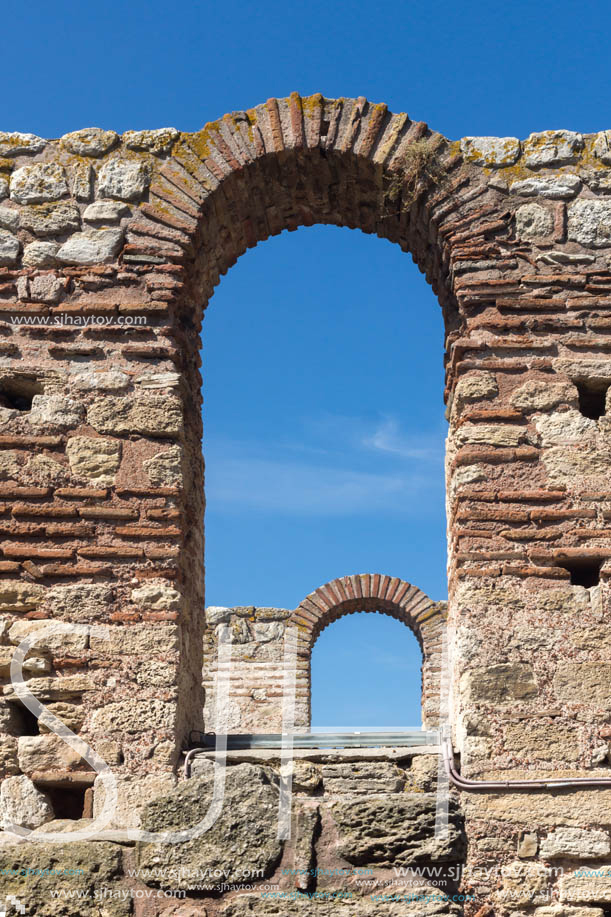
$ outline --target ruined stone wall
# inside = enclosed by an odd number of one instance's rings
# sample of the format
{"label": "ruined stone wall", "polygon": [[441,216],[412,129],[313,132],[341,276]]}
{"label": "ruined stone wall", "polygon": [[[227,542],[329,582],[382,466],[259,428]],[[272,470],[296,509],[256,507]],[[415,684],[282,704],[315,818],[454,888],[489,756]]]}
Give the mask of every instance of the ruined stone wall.
{"label": "ruined stone wall", "polygon": [[[38,620],[60,620],[107,624],[110,640],[91,635],[40,646],[26,663],[32,689],[107,757],[127,790],[145,779],[174,780],[180,748],[190,728],[203,728],[201,678],[203,615],[203,503],[198,336],[203,309],[219,279],[247,248],[280,231],[320,222],[353,227],[390,239],[412,254],[437,296],[444,314],[448,405],[449,635],[453,693],[452,726],[463,772],[471,777],[608,774],[611,650],[608,633],[611,512],[609,426],[611,266],[611,155],[608,133],[544,132],[527,138],[469,138],[453,142],[381,104],[296,95],[225,116],[197,133],[82,131],[51,142],[20,134],[0,134],[0,312],[2,549],[0,599],[4,690],[2,768],[21,788],[4,790],[7,801],[32,788],[22,778],[45,774],[49,791],[92,780],[52,737],[26,718],[8,684],[8,663],[17,640]],[[566,904],[599,908],[611,898],[609,875],[581,881],[579,864],[607,864],[611,792],[607,790],[463,795],[469,865],[507,865],[524,856],[529,863],[560,862],[566,875],[551,879],[552,893]],[[499,879],[492,874],[476,883],[472,911],[490,903],[502,914],[544,905],[542,889],[507,907]],[[103,855],[109,877],[120,877],[122,852],[112,845]],[[99,805],[90,792],[84,812]]]}

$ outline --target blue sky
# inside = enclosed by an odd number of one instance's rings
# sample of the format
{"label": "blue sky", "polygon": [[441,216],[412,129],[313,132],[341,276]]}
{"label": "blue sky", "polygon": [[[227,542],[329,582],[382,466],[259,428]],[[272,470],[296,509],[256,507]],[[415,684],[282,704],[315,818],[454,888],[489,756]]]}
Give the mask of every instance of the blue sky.
{"label": "blue sky", "polygon": [[[293,606],[318,584],[350,572],[380,571],[407,578],[437,599],[445,596],[445,525],[443,499],[442,327],[439,306],[409,257],[388,242],[344,229],[317,226],[277,237],[248,252],[224,278],[212,301],[204,324],[205,452],[207,463],[207,603]],[[292,92],[367,97],[427,123],[451,138],[479,134],[527,136],[533,130],[568,128],[589,132],[609,127],[608,13],[603,2],[515,2],[482,6],[474,2],[361,2],[165,3],[155,0],[94,4],[5,0],[3,11],[3,91],[0,127],[53,137],[89,125],[123,130],[166,126],[195,131],[211,118]],[[419,675],[415,642],[405,627],[376,615],[357,615],[324,631],[314,651],[314,706],[330,726],[351,716],[370,725],[414,725]],[[365,665],[373,682],[349,710],[350,684],[364,685]]]}

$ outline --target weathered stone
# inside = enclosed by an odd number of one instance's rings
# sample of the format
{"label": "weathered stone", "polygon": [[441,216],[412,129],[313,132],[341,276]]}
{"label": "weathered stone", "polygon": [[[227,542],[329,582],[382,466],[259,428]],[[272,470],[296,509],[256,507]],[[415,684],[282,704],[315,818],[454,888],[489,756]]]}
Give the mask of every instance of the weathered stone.
{"label": "weathered stone", "polygon": [[[84,675],[71,675],[73,676],[29,678],[25,683],[28,690],[41,702],[69,700],[74,697],[78,697],[84,693],[93,689],[94,685],[91,679]],[[9,698],[13,697],[15,693],[12,685],[6,685],[4,689],[5,696]]]}
{"label": "weathered stone", "polygon": [[607,165],[611,165],[611,131],[600,131],[596,136],[593,148],[594,155]]}
{"label": "weathered stone", "polygon": [[540,380],[529,380],[512,391],[510,398],[512,406],[518,410],[528,413],[535,411],[548,411],[561,404],[566,404],[576,408],[578,400],[577,389],[572,383],[552,383]]}
{"label": "weathered stone", "polygon": [[523,429],[517,426],[496,424],[466,423],[460,427],[455,436],[455,442],[460,445],[467,444],[485,444],[501,446],[516,446],[524,439],[525,433]]}
{"label": "weathered stone", "polygon": [[27,297],[31,301],[52,304],[59,302],[62,297],[65,288],[63,282],[53,274],[47,273],[46,274],[36,275],[29,279]]}
{"label": "weathered stone", "polygon": [[322,779],[320,767],[310,761],[298,759],[293,759],[293,771],[292,782],[293,790],[297,792],[313,793],[321,787]]}
{"label": "weathered stone", "polygon": [[129,208],[123,203],[111,201],[96,201],[88,206],[84,211],[83,218],[86,222],[97,223],[107,223],[118,222],[122,216],[129,212]]}
{"label": "weathered stone", "polygon": [[[458,915],[463,909],[439,886],[425,886],[419,883],[397,888],[378,886],[374,891],[381,899],[376,901],[373,896],[374,888],[359,895],[358,886],[350,886],[348,891],[342,890],[347,897],[340,897],[342,892],[324,890],[303,892],[296,888],[269,894],[268,899],[255,892],[243,892],[220,911],[221,917],[302,917],[306,913],[312,917],[335,917],[349,911],[351,917],[432,917],[436,915]],[[201,917],[200,912],[194,914],[188,912],[175,917]],[[272,894],[277,894],[278,898],[271,898]]]}
{"label": "weathered stone", "polygon": [[[52,236],[57,236],[80,229],[80,213],[77,207],[71,203],[64,203],[55,205],[36,205],[23,208],[20,212],[20,228],[28,230],[34,234],[41,237]],[[54,254],[60,249],[58,245]]]}
{"label": "weathered stone", "polygon": [[566,857],[575,857],[581,859],[591,859],[607,856],[611,851],[609,832],[598,830],[588,830],[576,828],[557,828],[540,841],[540,854],[545,859],[550,859]]}
{"label": "weathered stone", "polygon": [[10,198],[18,203],[25,204],[39,203],[58,200],[68,194],[65,172],[62,166],[56,163],[38,163],[33,165],[22,166],[13,172],[10,179]]}
{"label": "weathered stone", "polygon": [[52,242],[37,241],[25,246],[23,256],[23,262],[24,266],[45,268],[54,266],[58,263],[56,256],[60,246],[58,243]]}
{"label": "weathered stone", "polygon": [[410,865],[425,861],[438,862],[459,859],[464,851],[464,842],[455,804],[450,801],[450,818],[447,838],[435,839],[434,826],[435,822],[436,798],[434,794],[392,794],[339,800],[330,807],[338,828],[339,838],[338,853],[350,863],[361,865],[392,866]]}
{"label": "weathered stone", "polygon": [[531,665],[523,663],[503,663],[490,666],[473,668],[464,673],[461,679],[461,696],[466,704],[484,702],[497,704],[511,703],[517,700],[527,700],[537,696],[538,690]]}
{"label": "weathered stone", "polygon": [[562,875],[558,882],[560,901],[575,904],[584,904],[588,903],[599,904],[611,902],[611,865],[599,865],[596,869],[589,867],[583,867],[572,873]]}
{"label": "weathered stone", "polygon": [[182,429],[182,409],[180,400],[175,396],[151,396],[145,399],[109,397],[95,400],[88,409],[87,416],[88,421],[99,433],[138,433],[154,437],[173,436],[179,435]]}
{"label": "weathered stone", "polygon": [[209,626],[213,626],[218,624],[227,622],[230,620],[232,609],[227,607],[219,606],[208,606],[205,610],[206,621]]}
{"label": "weathered stone", "polygon": [[148,624],[137,624],[126,627],[109,627],[110,641],[91,635],[90,640],[91,649],[95,652],[107,653],[111,652],[119,656],[130,655],[146,656],[176,650],[178,646],[177,628],[175,624],[156,623],[154,629]]}
{"label": "weathered stone", "polygon": [[283,637],[285,627],[281,622],[271,622],[269,623],[255,623],[254,628],[254,636],[257,643],[264,643],[280,639]]}
{"label": "weathered stone", "polygon": [[174,722],[174,705],[157,699],[148,700],[132,700],[107,704],[104,708],[97,709],[93,714],[91,727],[93,731],[99,734],[114,732],[136,733],[145,731],[171,729]]}
{"label": "weathered stone", "polygon": [[121,457],[121,441],[81,436],[73,436],[68,439],[66,446],[66,451],[72,472],[93,482],[107,486],[114,483],[116,473],[119,469]]}
{"label": "weathered stone", "polygon": [[11,611],[18,612],[34,610],[44,599],[46,590],[40,585],[23,581],[11,581],[5,580],[0,582],[0,611]]}
{"label": "weathered stone", "polygon": [[44,454],[31,456],[23,470],[24,476],[24,480],[40,485],[60,484],[65,482],[67,475],[67,466],[51,457]]}
{"label": "weathered stone", "polygon": [[[165,796],[171,793],[176,785],[176,777],[172,774],[138,776],[132,775],[123,775],[117,778],[117,807],[108,828],[141,828],[141,811],[144,806],[161,796]],[[101,814],[105,798],[103,782],[98,776],[94,783],[93,816],[97,817]]]}
{"label": "weathered stone", "polygon": [[179,375],[174,372],[157,372],[153,373],[142,373],[136,376],[133,381],[144,389],[169,388],[178,386],[179,380]]}
{"label": "weathered stone", "polygon": [[531,759],[537,759],[567,761],[577,761],[581,755],[580,734],[575,728],[553,724],[538,724],[531,721],[521,722],[505,726],[505,749],[509,754],[522,760]]}
{"label": "weathered stone", "polygon": [[528,832],[523,834],[518,843],[517,853],[520,858],[530,858],[536,856],[538,848],[538,835],[533,832]]}
{"label": "weathered stone", "polygon": [[46,705],[46,709],[41,715],[38,720],[39,730],[41,734],[46,734],[50,732],[50,718],[46,715],[49,713],[60,719],[64,725],[68,727],[72,732],[78,733],[82,727],[85,720],[86,712],[85,708],[80,705],[63,702],[59,702]]}
{"label": "weathered stone", "polygon": [[89,156],[94,157],[101,156],[113,147],[118,140],[118,135],[113,131],[93,127],[79,130],[65,134],[61,139],[61,144],[70,152],[80,156]]}
{"label": "weathered stone", "polygon": [[43,629],[58,622],[53,618],[42,619],[38,618],[34,620],[19,620],[11,624],[8,634],[8,638],[12,644],[17,645],[36,631],[40,631],[41,635],[32,646],[39,652],[46,651],[63,654],[67,652],[78,654],[85,650],[88,646],[88,637],[87,633],[65,632],[51,633],[46,636],[42,636]]}
{"label": "weathered stone", "polygon": [[72,373],[71,380],[78,389],[85,390],[119,391],[126,388],[129,384],[130,380],[127,374],[118,370],[101,371],[91,370],[83,370],[79,368]]}
{"label": "weathered stone", "polygon": [[0,266],[13,266],[17,261],[20,249],[20,243],[17,237],[6,230],[0,229]]}
{"label": "weathered stone", "polygon": [[406,772],[405,776],[406,780],[406,791],[411,792],[415,791],[426,792],[432,792],[437,789],[437,785],[440,760],[439,756],[435,755],[417,755],[412,759],[410,767]]}
{"label": "weathered stone", "polygon": [[598,247],[611,246],[611,201],[605,200],[578,200],[568,207],[568,218],[567,227],[568,239],[579,243],[585,246]]}
{"label": "weathered stone", "polygon": [[[162,886],[188,890],[201,881],[188,873],[203,863],[212,871],[217,868],[224,869],[225,882],[241,881],[246,863],[249,870],[261,870],[263,876],[270,876],[281,857],[282,845],[277,838],[278,789],[275,774],[268,768],[245,763],[227,769],[223,808],[218,819],[207,832],[180,845],[178,861],[175,845],[138,844],[138,865],[144,869],[155,867],[161,874],[159,882]],[[170,794],[150,802],[141,812],[142,826],[149,831],[176,831],[198,824],[205,816],[211,802],[214,776],[209,774],[182,783]],[[169,868],[179,863],[182,868],[179,875],[171,876]]]}
{"label": "weathered stone", "polygon": [[55,617],[64,617],[69,621],[77,621],[86,616],[94,618],[106,618],[109,610],[105,607],[113,601],[113,592],[107,585],[82,583],[73,585],[58,585],[51,588],[48,592],[46,605]]}
{"label": "weathered stone", "polygon": [[596,707],[607,708],[611,706],[611,663],[603,662],[563,662],[558,665],[553,681],[554,691],[559,700],[568,704],[584,704]]}
{"label": "weathered stone", "polygon": [[14,478],[19,472],[20,466],[18,460],[18,452],[7,451],[5,452],[0,452],[0,479]]}
{"label": "weathered stone", "polygon": [[454,403],[459,405],[463,403],[471,403],[496,396],[498,393],[498,386],[494,374],[487,372],[473,371],[458,380],[454,394]]}
{"label": "weathered stone", "polygon": [[512,905],[521,905],[530,906],[549,901],[550,874],[544,864],[534,863],[527,865],[518,861],[506,864],[502,868],[502,888],[496,896],[501,905],[510,900]]}
{"label": "weathered stone", "polygon": [[[558,826],[581,827],[586,823],[609,829],[611,825],[611,790],[601,788],[594,793],[587,789],[582,790],[560,791],[540,791],[529,793],[527,810],[524,807],[524,796],[517,792],[465,794],[463,801],[466,817],[494,822],[524,824],[530,829],[537,827],[552,826],[555,830]],[[512,769],[511,773],[495,774],[499,779],[532,779],[536,776],[544,776],[544,772],[522,771]],[[579,769],[569,771],[563,769],[559,771],[545,771],[545,778],[565,778],[569,776],[582,777],[584,772]]]}
{"label": "weathered stone", "polygon": [[131,601],[138,605],[154,610],[179,610],[181,603],[181,595],[177,590],[168,585],[166,581],[160,580],[155,581],[149,581],[139,588],[132,590],[131,597]]}
{"label": "weathered stone", "polygon": [[169,448],[155,455],[149,459],[143,462],[143,467],[147,474],[153,486],[175,485],[180,483],[182,479],[181,458],[182,454],[180,446],[174,445]]}
{"label": "weathered stone", "polygon": [[7,178],[0,176],[0,200],[3,200],[9,196],[9,182]]}
{"label": "weathered stone", "polygon": [[[121,847],[107,842],[93,842],[45,843],[41,840],[0,848],[0,873],[3,877],[2,895],[14,895],[25,906],[24,917],[112,917],[127,917],[132,914],[132,899],[121,893],[124,886],[118,884],[123,877]],[[49,893],[55,884],[67,893],[65,898],[55,898]],[[73,892],[74,900],[68,894]]]}
{"label": "weathered stone", "polygon": [[[4,778],[8,776],[19,775],[20,771],[17,759],[17,738],[8,734],[4,734],[0,739],[0,777]],[[9,716],[0,715],[0,727],[4,733],[10,728],[10,720]],[[4,706],[12,709],[11,705]],[[3,713],[10,712],[3,709]]]}
{"label": "weathered stone", "polygon": [[595,478],[603,479],[608,478],[611,468],[611,451],[587,446],[558,446],[548,449],[543,453],[541,458],[549,479],[553,484],[562,484],[572,488],[579,489],[593,486]]}
{"label": "weathered stone", "polygon": [[72,399],[56,395],[49,395],[35,394],[32,400],[32,406],[28,418],[31,425],[48,431],[63,431],[78,426],[83,420],[85,412],[83,405]]}
{"label": "weathered stone", "polygon": [[537,196],[550,199],[565,200],[573,198],[579,191],[581,187],[581,180],[577,176],[563,174],[555,178],[543,178],[538,176],[513,182],[510,186],[510,191],[521,196]]}
{"label": "weathered stone", "polygon": [[537,256],[536,261],[548,264],[576,265],[581,264],[591,264],[596,260],[596,256],[592,254],[582,253],[570,253],[559,250],[546,252]]}
{"label": "weathered stone", "polygon": [[138,161],[133,161],[117,159],[113,159],[103,163],[98,172],[98,183],[99,193],[101,197],[115,198],[121,200],[136,200],[140,198],[148,186],[149,180],[149,173],[145,163]]}
{"label": "weathered stone", "polygon": [[588,438],[594,438],[597,432],[597,425],[595,420],[585,417],[578,410],[570,410],[562,412],[556,412],[548,415],[542,416],[536,420],[535,426],[540,436],[541,445],[544,446],[575,442],[582,442]]}
{"label": "weathered stone", "polygon": [[19,211],[10,207],[0,206],[0,227],[15,232],[19,226]]}
{"label": "weathered stone", "polygon": [[332,794],[351,794],[398,793],[402,791],[405,783],[405,776],[393,762],[377,762],[357,761],[344,764],[325,764],[322,768],[322,774],[325,792]]}
{"label": "weathered stone", "polygon": [[11,825],[19,825],[26,828],[36,828],[53,819],[54,815],[51,803],[47,795],[36,788],[32,782],[26,775],[8,777],[3,780],[0,786],[0,822],[4,831]]}
{"label": "weathered stone", "polygon": [[18,760],[20,768],[24,773],[29,774],[39,771],[52,772],[72,769],[84,763],[80,755],[58,736],[54,735],[39,735],[35,736],[21,736],[18,741]]}
{"label": "weathered stone", "polygon": [[520,154],[521,145],[519,139],[512,137],[465,137],[460,140],[460,147],[467,161],[487,167],[501,167],[515,164]]}
{"label": "weathered stone", "polygon": [[119,252],[123,238],[123,231],[119,229],[94,229],[74,234],[61,246],[57,254],[58,260],[68,264],[96,264],[112,260]]}
{"label": "weathered stone", "polygon": [[581,134],[571,131],[560,130],[531,133],[523,145],[524,157],[524,164],[530,167],[536,167],[567,164],[575,161],[583,147],[583,138]]}
{"label": "weathered stone", "polygon": [[148,151],[155,154],[164,153],[171,147],[179,133],[175,128],[169,127],[152,130],[128,131],[122,135],[123,141],[128,148],[140,151]]}
{"label": "weathered stone", "polygon": [[40,152],[45,146],[47,141],[31,133],[13,132],[0,132],[0,156],[5,157],[12,157],[23,154],[34,154]]}
{"label": "weathered stone", "polygon": [[552,232],[554,223],[551,211],[540,205],[535,203],[531,203],[520,206],[516,211],[516,232],[519,238],[526,240],[548,237]]}
{"label": "weathered stone", "polygon": [[68,176],[71,194],[79,201],[89,201],[91,197],[94,171],[89,163],[81,162],[74,162],[69,169]]}

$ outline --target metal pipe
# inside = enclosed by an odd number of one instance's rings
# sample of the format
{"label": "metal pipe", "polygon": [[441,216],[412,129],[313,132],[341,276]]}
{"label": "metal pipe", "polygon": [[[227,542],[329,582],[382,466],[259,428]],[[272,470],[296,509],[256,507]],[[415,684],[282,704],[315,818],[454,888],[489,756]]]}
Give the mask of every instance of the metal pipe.
{"label": "metal pipe", "polygon": [[543,780],[511,780],[503,781],[497,780],[491,781],[487,780],[479,781],[463,777],[454,767],[454,754],[450,737],[443,737],[441,744],[443,761],[448,778],[460,789],[469,791],[513,789],[529,789],[538,788],[545,789],[611,786],[611,778],[574,778]]}

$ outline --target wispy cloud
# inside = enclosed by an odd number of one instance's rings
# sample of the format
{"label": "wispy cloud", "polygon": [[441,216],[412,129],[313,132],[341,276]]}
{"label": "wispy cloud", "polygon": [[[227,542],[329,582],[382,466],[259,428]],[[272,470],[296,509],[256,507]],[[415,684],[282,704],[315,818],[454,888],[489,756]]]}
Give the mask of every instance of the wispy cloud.
{"label": "wispy cloud", "polygon": [[402,432],[395,418],[383,418],[374,425],[364,419],[329,415],[306,423],[303,437],[279,443],[209,440],[205,447],[206,463],[206,490],[212,505],[234,510],[253,508],[267,512],[308,516],[344,516],[376,513],[417,516],[428,510],[431,499],[443,492],[442,470],[443,446],[440,436],[428,435],[411,436]]}

